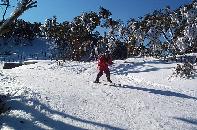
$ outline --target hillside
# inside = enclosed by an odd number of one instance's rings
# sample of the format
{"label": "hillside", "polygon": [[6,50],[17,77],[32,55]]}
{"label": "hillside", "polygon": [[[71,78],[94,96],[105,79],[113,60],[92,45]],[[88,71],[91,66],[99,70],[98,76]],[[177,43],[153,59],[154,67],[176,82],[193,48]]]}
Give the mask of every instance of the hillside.
{"label": "hillside", "polygon": [[53,55],[51,54],[55,54],[55,45],[51,42],[47,40],[44,38],[36,38],[36,39],[30,42],[26,41],[22,41],[19,45],[11,39],[7,40],[8,41],[0,39],[1,46],[0,47],[0,60],[2,61],[9,62],[18,61],[33,60],[40,59],[38,60],[42,60],[51,59],[49,58]]}
{"label": "hillside", "polygon": [[186,130],[190,129],[193,130],[197,129],[197,87],[197,78],[195,75],[194,79],[182,79],[178,77],[172,76],[173,70],[177,63],[166,63],[156,59],[150,58],[129,58],[131,59],[113,61],[115,62],[111,67],[111,78],[115,84],[114,85],[106,82],[106,77],[102,76],[100,85],[93,83],[97,74],[96,62],[74,62],[67,61],[58,67],[56,61],[40,60],[35,64],[23,66],[8,70],[0,69],[1,74],[0,79],[0,91],[4,93],[9,93],[8,104],[11,108],[11,111],[6,114],[1,116],[0,124],[2,129],[14,129],[18,130],[25,129],[32,130],[55,129],[59,130],[72,129],[125,129],[148,130]]}

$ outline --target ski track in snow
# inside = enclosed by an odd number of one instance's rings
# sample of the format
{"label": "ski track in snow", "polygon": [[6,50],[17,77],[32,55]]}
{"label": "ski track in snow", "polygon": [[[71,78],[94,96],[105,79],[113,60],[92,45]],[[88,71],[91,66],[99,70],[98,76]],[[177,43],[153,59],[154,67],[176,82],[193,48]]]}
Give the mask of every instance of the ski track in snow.
{"label": "ski track in snow", "polygon": [[[131,65],[120,63],[123,61],[117,61],[116,64],[121,65],[126,65],[125,70],[119,70],[116,72],[112,71],[111,79],[114,81],[115,85],[110,85],[110,83],[106,83],[106,78],[103,74],[100,85],[93,83],[96,76],[96,62],[84,63],[66,61],[63,65],[57,67],[57,63],[53,61],[40,61],[36,64],[23,66],[9,70],[2,70],[0,86],[4,86],[0,90],[0,92],[9,93],[10,97],[9,104],[12,108],[8,115],[3,115],[0,125],[2,125],[1,129],[71,129],[124,129],[147,130],[170,130],[168,129],[178,130],[197,129],[197,114],[197,94],[196,89],[186,89],[163,84],[156,81],[155,82],[149,81],[139,75],[135,76],[128,73],[122,73],[131,67],[135,71],[150,67],[153,68],[153,66],[144,64],[144,67],[140,66],[140,62],[135,66],[130,66],[135,62],[131,62]],[[113,65],[111,69],[113,70],[117,69],[117,65]]]}

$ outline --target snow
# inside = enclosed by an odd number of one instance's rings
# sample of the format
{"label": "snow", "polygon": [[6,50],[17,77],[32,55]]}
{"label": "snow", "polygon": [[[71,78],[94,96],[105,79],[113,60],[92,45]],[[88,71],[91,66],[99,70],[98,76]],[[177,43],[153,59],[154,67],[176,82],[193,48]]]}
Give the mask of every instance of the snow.
{"label": "snow", "polygon": [[[55,53],[56,45],[51,41],[49,41],[43,38],[37,38],[30,43],[28,41],[24,40],[21,41],[20,45],[16,45],[16,44],[12,38],[10,38],[10,39],[6,41],[7,40],[0,39],[0,54],[5,54],[3,53],[8,52],[12,55],[0,55],[0,60],[3,61],[21,61],[35,59],[43,60],[50,59],[53,54]],[[3,45],[3,43],[7,43],[7,45]]]}
{"label": "snow", "polygon": [[0,67],[0,87],[0,93],[4,93],[9,94],[8,104],[12,109],[8,112],[0,117],[1,130],[14,129],[18,130],[25,129],[31,130],[56,129],[60,130],[71,129],[125,129],[148,130],[170,130],[168,129],[178,130],[197,129],[197,78],[191,79],[184,79],[172,76],[173,70],[177,63],[168,63],[152,58],[131,58],[124,60],[116,60],[111,67],[111,78],[115,85],[108,84],[105,76],[101,77],[101,84],[92,83],[95,79],[97,72],[96,62],[85,62],[67,61],[58,66],[56,61],[42,60],[36,60],[39,63],[22,66],[8,70],[4,70]]}

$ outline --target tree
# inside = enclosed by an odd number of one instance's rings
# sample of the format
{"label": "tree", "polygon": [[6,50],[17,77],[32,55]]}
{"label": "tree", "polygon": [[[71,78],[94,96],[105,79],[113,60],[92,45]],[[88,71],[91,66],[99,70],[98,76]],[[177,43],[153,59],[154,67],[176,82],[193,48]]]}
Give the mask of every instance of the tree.
{"label": "tree", "polygon": [[[1,35],[7,32],[10,24],[20,16],[26,11],[31,8],[36,7],[37,7],[36,2],[37,4],[37,1],[31,0],[23,0],[21,1],[20,1],[14,11],[10,17],[6,19],[0,27],[0,35]],[[8,4],[9,6],[9,1]]]}
{"label": "tree", "polygon": [[180,52],[184,53],[193,52],[197,52],[197,19],[197,1],[195,0],[190,4],[186,5],[183,7],[179,9],[179,11],[181,15],[180,19],[182,20],[182,26],[180,26],[180,29],[179,29],[181,33],[178,34],[181,34],[177,36],[176,43],[180,51]]}
{"label": "tree", "polygon": [[92,12],[85,12],[80,15],[75,17],[72,22],[65,21],[62,23],[53,22],[56,21],[56,17],[50,18],[52,19],[47,19],[43,27],[44,33],[46,35],[47,39],[53,40],[57,46],[59,53],[60,51],[58,58],[62,58],[69,57],[75,60],[80,60],[82,53],[82,51],[84,55],[86,53],[82,50],[85,50],[85,48],[89,48],[91,42],[95,40],[95,36],[94,31],[96,27],[100,25],[100,19],[99,15],[95,12],[91,11]]}
{"label": "tree", "polygon": [[10,1],[8,0],[1,0],[2,4],[0,4],[0,5],[5,6],[6,6],[5,9],[4,13],[3,14],[3,21],[5,21],[5,16],[10,5]]}
{"label": "tree", "polygon": [[127,36],[128,34],[128,41],[136,47],[141,46],[145,43],[149,50],[153,55],[158,55],[159,53],[160,57],[163,52],[167,52],[167,55],[173,54],[174,56],[177,54],[197,51],[197,43],[196,45],[197,37],[197,18],[196,20],[197,14],[197,1],[195,0],[191,3],[183,6],[175,10],[171,10],[169,6],[162,10],[156,10],[152,13],[150,13],[146,15],[138,20],[132,19],[128,22],[127,26],[127,31],[122,31],[125,32]]}

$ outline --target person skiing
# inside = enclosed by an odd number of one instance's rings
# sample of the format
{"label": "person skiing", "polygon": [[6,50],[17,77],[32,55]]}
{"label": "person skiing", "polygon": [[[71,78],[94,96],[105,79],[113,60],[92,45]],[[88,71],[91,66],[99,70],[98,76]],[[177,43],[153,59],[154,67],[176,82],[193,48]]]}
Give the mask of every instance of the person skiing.
{"label": "person skiing", "polygon": [[95,83],[99,83],[99,78],[103,75],[103,71],[106,75],[107,79],[108,82],[112,83],[111,79],[110,78],[110,71],[108,66],[113,64],[111,56],[109,52],[110,51],[107,51],[99,57],[98,61],[98,65],[99,73],[98,73],[95,81],[93,82]]}

